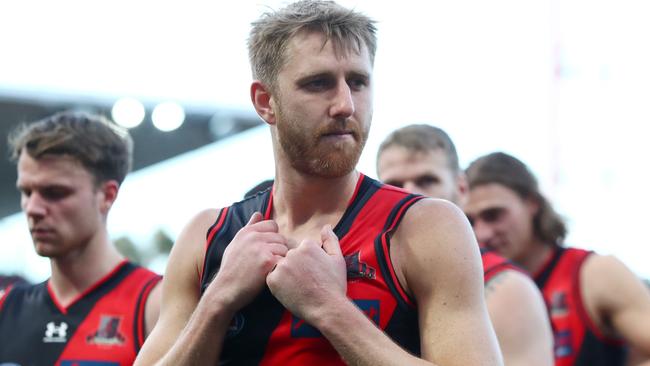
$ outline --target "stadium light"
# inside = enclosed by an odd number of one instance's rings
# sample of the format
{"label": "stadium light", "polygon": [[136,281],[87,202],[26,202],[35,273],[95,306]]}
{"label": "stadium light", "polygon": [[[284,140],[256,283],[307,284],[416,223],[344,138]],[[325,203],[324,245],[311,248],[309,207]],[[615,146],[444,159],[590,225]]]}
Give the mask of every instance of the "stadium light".
{"label": "stadium light", "polygon": [[154,126],[160,130],[166,132],[172,131],[180,127],[184,123],[185,117],[185,112],[182,106],[174,102],[164,102],[157,105],[152,112],[152,121]]}
{"label": "stadium light", "polygon": [[114,103],[111,111],[112,119],[118,124],[127,128],[135,128],[143,122],[145,115],[145,107],[139,100],[132,98],[121,98]]}

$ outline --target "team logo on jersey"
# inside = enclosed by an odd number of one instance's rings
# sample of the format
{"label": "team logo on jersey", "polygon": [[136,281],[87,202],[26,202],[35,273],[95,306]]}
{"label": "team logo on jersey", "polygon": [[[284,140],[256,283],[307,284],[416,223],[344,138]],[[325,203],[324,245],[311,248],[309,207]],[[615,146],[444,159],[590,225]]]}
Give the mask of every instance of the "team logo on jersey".
{"label": "team logo on jersey", "polygon": [[91,344],[110,346],[115,345],[122,345],[125,341],[125,337],[119,333],[119,327],[121,320],[121,318],[117,316],[105,315],[101,315],[98,330],[92,334],[86,337],[86,341]]}
{"label": "team logo on jersey", "polygon": [[556,359],[557,358],[565,357],[569,356],[573,354],[573,348],[571,342],[571,330],[561,330],[563,331],[558,331],[554,333],[555,344],[554,349]]}
{"label": "team logo on jersey", "polygon": [[47,323],[43,340],[44,343],[63,343],[67,342],[67,334],[68,326],[65,322],[56,323],[52,321]]}
{"label": "team logo on jersey", "polygon": [[[312,338],[323,337],[319,330],[306,322],[302,319],[292,315],[291,336],[297,338]],[[380,303],[379,300],[366,300],[354,299],[353,301],[366,316],[376,324],[379,326]]]}
{"label": "team logo on jersey", "polygon": [[549,308],[550,308],[551,317],[556,316],[563,316],[567,315],[568,311],[567,297],[565,292],[557,291],[552,293],[550,304]]}
{"label": "team logo on jersey", "polygon": [[360,278],[375,279],[376,275],[375,276],[376,270],[360,260],[360,252],[356,252],[349,255],[344,256],[345,262],[346,262],[347,276],[348,279],[356,279]]}

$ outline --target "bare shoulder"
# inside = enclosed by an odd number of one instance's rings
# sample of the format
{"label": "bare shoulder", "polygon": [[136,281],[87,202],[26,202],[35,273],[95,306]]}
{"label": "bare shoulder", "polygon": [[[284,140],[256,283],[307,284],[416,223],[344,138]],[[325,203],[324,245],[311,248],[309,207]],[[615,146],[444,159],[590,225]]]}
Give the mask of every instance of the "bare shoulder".
{"label": "bare shoulder", "polygon": [[485,284],[485,296],[492,318],[495,314],[499,313],[508,318],[512,317],[512,312],[521,310],[529,314],[539,314],[544,317],[546,310],[542,295],[537,286],[529,276],[514,269],[508,269],[493,277],[490,281]]}
{"label": "bare shoulder", "polygon": [[195,215],[185,226],[181,232],[172,250],[171,257],[178,256],[178,252],[187,253],[196,253],[196,251],[202,250],[207,237],[208,231],[215,222],[219,214],[220,210],[218,209],[206,209]]}
{"label": "bare shoulder", "polygon": [[587,303],[595,308],[605,310],[624,305],[620,302],[629,301],[624,294],[642,291],[643,285],[641,281],[624,263],[614,256],[592,254],[586,259],[580,272],[581,290]]}
{"label": "bare shoulder", "polygon": [[[482,275],[479,250],[471,227],[465,216],[457,206],[444,200],[426,198],[417,202],[408,210],[394,235],[393,240],[399,247],[395,252],[397,259],[396,270],[403,273],[408,288],[419,282],[435,283],[436,287],[445,283],[444,279],[449,277],[462,278],[472,277],[482,279]],[[428,281],[418,281],[423,278],[422,273],[430,276]],[[434,277],[439,281],[430,281]]]}
{"label": "bare shoulder", "polygon": [[607,277],[608,271],[623,272],[629,272],[629,270],[625,264],[613,255],[607,255],[591,254],[585,261],[582,270],[584,272],[588,272],[592,275],[598,276],[600,274],[604,273],[603,277]]}
{"label": "bare shoulder", "polygon": [[206,209],[201,211],[194,216],[190,220],[186,225],[179,236],[179,240],[185,237],[193,237],[197,235],[202,235],[203,239],[205,239],[208,230],[215,222],[220,212],[220,209]]}
{"label": "bare shoulder", "polygon": [[514,269],[509,269],[497,274],[486,284],[485,295],[489,314],[503,353],[506,364],[529,365],[553,365],[553,359],[552,355],[553,339],[547,312],[542,295],[530,277]]}
{"label": "bare shoulder", "polygon": [[[456,235],[473,237],[473,233],[465,215],[457,206],[448,201],[439,199],[425,198],[414,204],[407,212],[396,234],[398,236],[406,236],[418,238],[430,237],[436,245],[454,245],[447,240]],[[432,245],[429,241],[426,245]],[[416,241],[415,244],[422,242]]]}
{"label": "bare shoulder", "polygon": [[650,325],[650,295],[641,280],[627,267],[618,259],[612,256],[591,255],[584,264],[580,272],[581,290],[586,308],[598,328],[609,336],[615,335],[620,336],[633,345],[650,353],[650,334],[646,331]]}
{"label": "bare shoulder", "polygon": [[407,293],[413,297],[417,305],[423,358],[434,360],[437,364],[492,365],[501,364],[497,342],[491,327],[483,296],[483,276],[479,248],[467,219],[458,207],[447,201],[427,198],[417,202],[407,210],[391,240],[390,253],[395,272]]}
{"label": "bare shoulder", "polygon": [[193,282],[198,283],[202,269],[203,257],[208,230],[213,225],[217,218],[220,210],[216,209],[207,209],[198,213],[188,222],[179,235],[171,251],[166,269],[163,283],[164,287],[169,287],[170,283],[178,282],[182,283]]}
{"label": "bare shoulder", "polygon": [[[199,212],[188,222],[178,237],[171,251],[162,284],[151,294],[159,297],[160,307],[159,312],[152,312],[148,315],[150,324],[147,325],[147,330],[151,332],[138,356],[135,364],[153,364],[162,357],[171,347],[189,319],[199,300],[199,285],[202,262],[207,232],[217,218],[219,210],[210,209]],[[151,330],[154,322],[156,326]]]}
{"label": "bare shoulder", "polygon": [[[541,297],[538,288],[529,276],[519,271],[512,269],[507,269],[492,277],[489,281],[485,283],[486,293],[486,299],[490,299],[494,296],[495,300],[503,298],[505,307],[510,301],[507,299],[530,297]],[[512,300],[511,304],[516,304],[516,302]]]}

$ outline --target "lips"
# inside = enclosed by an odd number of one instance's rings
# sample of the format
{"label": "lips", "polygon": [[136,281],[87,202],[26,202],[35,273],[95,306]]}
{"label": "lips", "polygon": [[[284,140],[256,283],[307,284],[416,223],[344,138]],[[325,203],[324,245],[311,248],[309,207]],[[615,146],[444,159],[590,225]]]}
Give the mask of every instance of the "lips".
{"label": "lips", "polygon": [[333,130],[331,131],[326,132],[322,135],[338,135],[353,134],[353,131],[349,130]]}
{"label": "lips", "polygon": [[356,134],[354,131],[346,130],[339,130],[335,131],[331,131],[323,134],[321,136],[325,138],[334,138],[350,136],[354,139],[356,139]]}
{"label": "lips", "polygon": [[34,239],[45,238],[50,237],[54,235],[54,230],[45,228],[33,228],[31,229],[30,230],[31,234]]}

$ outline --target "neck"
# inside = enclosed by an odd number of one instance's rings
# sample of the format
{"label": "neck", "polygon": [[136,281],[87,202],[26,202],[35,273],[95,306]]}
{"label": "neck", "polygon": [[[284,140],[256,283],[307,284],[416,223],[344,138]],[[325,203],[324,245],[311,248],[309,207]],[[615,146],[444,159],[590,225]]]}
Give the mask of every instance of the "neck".
{"label": "neck", "polygon": [[538,239],[535,239],[531,244],[523,257],[516,261],[520,265],[532,275],[537,274],[547,262],[550,257],[553,253],[553,246]]}
{"label": "neck", "polygon": [[52,258],[50,259],[52,274],[50,280],[50,285],[60,303],[65,307],[82,293],[96,283],[110,272],[124,259],[110,242],[105,231],[101,233],[83,248],[61,257]]}
{"label": "neck", "polygon": [[359,177],[359,172],[353,171],[339,178],[322,178],[310,176],[293,171],[288,174],[276,174],[276,179],[274,189],[273,217],[281,227],[290,232],[308,223],[319,227],[325,224],[335,225],[344,213],[353,194]]}

